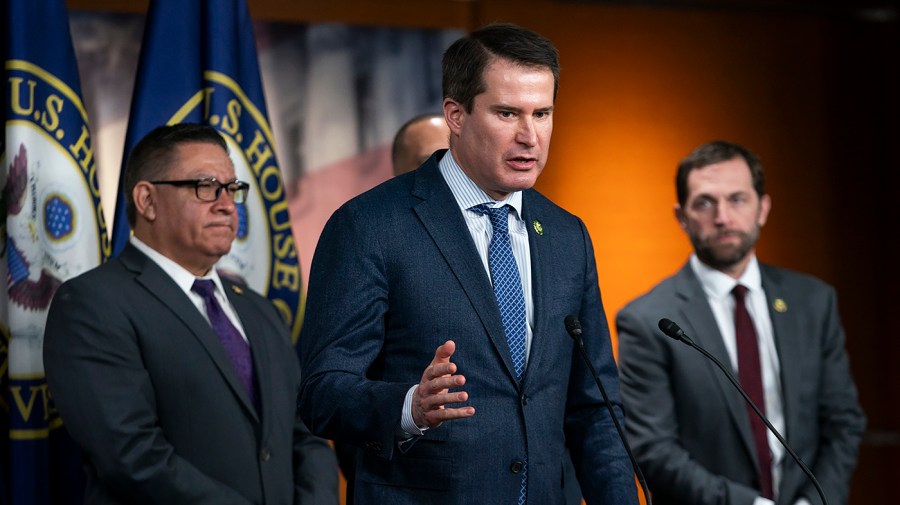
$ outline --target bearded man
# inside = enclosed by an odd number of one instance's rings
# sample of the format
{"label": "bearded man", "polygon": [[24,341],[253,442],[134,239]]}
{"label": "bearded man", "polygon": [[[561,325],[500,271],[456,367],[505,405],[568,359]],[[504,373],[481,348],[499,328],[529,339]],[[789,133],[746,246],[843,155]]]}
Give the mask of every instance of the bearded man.
{"label": "bearded man", "polygon": [[621,390],[628,414],[627,433],[656,505],[756,505],[821,503],[814,486],[715,365],[693,349],[664,335],[658,328],[660,318],[672,318],[697,343],[730,367],[750,396],[816,476],[831,504],[846,504],[865,421],[851,376],[834,288],[813,277],[759,263],[754,248],[771,208],[771,197],[764,192],[764,171],[757,157],[743,146],[717,140],[700,146],[679,164],[676,180],[678,202],[674,214],[695,250],[681,270],[626,306],[617,316]]}

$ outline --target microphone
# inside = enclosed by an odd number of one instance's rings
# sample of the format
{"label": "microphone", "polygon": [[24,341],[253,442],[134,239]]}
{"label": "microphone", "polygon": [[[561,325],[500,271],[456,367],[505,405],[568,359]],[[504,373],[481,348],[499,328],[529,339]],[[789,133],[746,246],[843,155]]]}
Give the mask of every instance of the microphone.
{"label": "microphone", "polygon": [[626,451],[642,489],[647,505],[652,505],[651,497],[643,474],[633,454],[624,432],[615,413],[606,391],[584,347],[582,336],[582,329],[580,321],[573,315],[567,315],[564,320],[566,330],[570,337],[577,343],[582,357],[589,368],[606,406],[614,423],[616,429]]}
{"label": "microphone", "polygon": [[770,431],[775,435],[778,440],[810,480],[816,489],[824,505],[829,505],[824,493],[816,478],[807,466],[789,445],[778,431],[772,425],[766,417],[754,403],[730,371],[715,357],[703,348],[692,341],[677,324],[667,318],[659,319],[658,327],[668,337],[680,341],[693,348],[712,361],[724,374]]}

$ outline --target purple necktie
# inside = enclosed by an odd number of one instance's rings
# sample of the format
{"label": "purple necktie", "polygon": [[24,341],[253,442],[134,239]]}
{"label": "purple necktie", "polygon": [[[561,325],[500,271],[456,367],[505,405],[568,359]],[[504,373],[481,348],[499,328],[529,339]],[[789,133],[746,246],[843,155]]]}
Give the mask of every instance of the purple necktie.
{"label": "purple necktie", "polygon": [[[748,288],[739,284],[732,290],[735,300],[735,317],[736,343],[738,358],[738,373],[741,384],[747,393],[763,414],[766,412],[757,335],[753,322],[746,308],[745,298]],[[774,495],[773,490],[771,463],[771,454],[768,444],[767,431],[763,422],[755,413],[748,404],[747,410],[759,463],[761,491],[764,498],[772,499]]]}
{"label": "purple necktie", "polygon": [[212,280],[204,279],[196,279],[191,289],[203,298],[210,323],[229,357],[254,406],[258,407],[253,378],[253,367],[251,351],[249,345],[227,317],[214,295],[215,286]]}

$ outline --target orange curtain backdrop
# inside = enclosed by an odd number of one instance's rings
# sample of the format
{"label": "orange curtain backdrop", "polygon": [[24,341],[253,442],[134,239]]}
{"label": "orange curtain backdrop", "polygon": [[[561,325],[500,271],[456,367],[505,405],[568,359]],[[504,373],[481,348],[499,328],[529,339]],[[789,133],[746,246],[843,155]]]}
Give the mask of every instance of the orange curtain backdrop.
{"label": "orange curtain backdrop", "polygon": [[490,2],[478,13],[481,19],[511,19],[547,35],[560,49],[562,68],[550,159],[537,187],[558,203],[584,219],[594,239],[601,286],[610,324],[620,307],[678,269],[690,254],[691,246],[674,219],[673,208],[676,201],[674,181],[676,163],[701,143],[720,138],[742,143],[758,153],[768,171],[768,191],[773,197],[773,209],[758,252],[764,260],[828,277],[835,261],[827,245],[826,228],[833,208],[827,180],[804,177],[802,187],[796,186],[797,170],[808,173],[825,164],[828,145],[824,117],[827,67],[823,52],[822,24],[818,21],[741,13],[627,9],[554,2],[552,9],[536,9],[534,17],[499,2]]}

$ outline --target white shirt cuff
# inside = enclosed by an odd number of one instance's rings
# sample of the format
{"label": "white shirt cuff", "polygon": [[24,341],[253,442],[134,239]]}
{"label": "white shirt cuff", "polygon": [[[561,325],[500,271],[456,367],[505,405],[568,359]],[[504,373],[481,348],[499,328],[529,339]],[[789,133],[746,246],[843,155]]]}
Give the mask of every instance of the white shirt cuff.
{"label": "white shirt cuff", "polygon": [[415,391],[417,390],[418,384],[416,384],[409,389],[405,397],[401,420],[401,428],[408,434],[414,436],[422,436],[428,428],[417,426],[412,415],[412,401]]}

